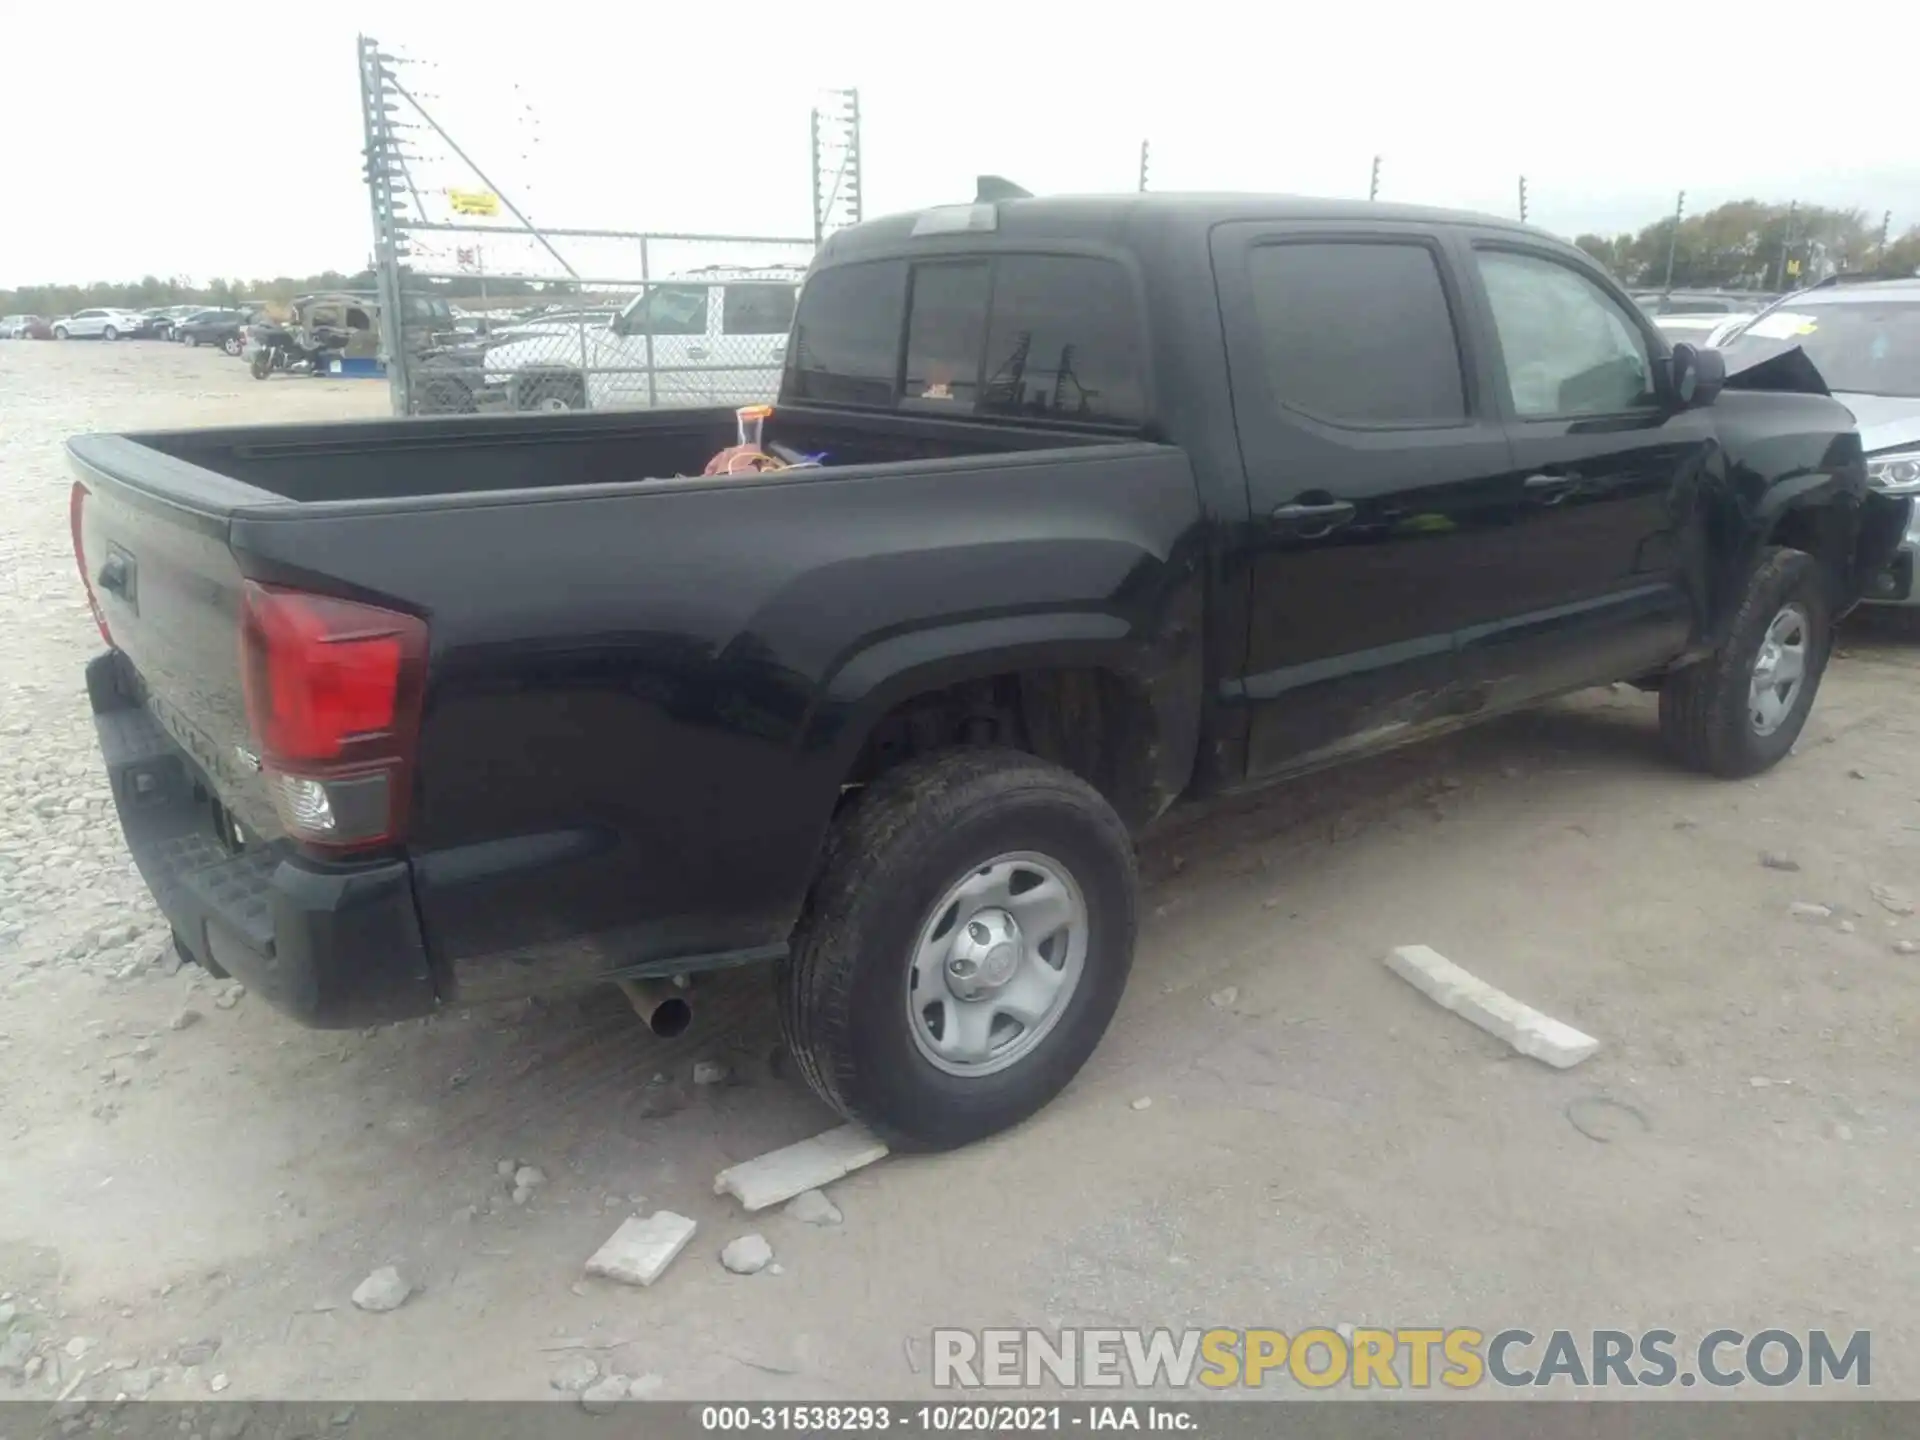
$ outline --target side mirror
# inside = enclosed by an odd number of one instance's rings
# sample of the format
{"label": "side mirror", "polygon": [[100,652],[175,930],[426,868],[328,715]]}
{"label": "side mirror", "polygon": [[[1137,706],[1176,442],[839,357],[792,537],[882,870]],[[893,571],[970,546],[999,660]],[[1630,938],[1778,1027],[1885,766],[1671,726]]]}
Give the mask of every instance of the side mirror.
{"label": "side mirror", "polygon": [[1691,408],[1710,406],[1724,385],[1726,376],[1724,355],[1716,349],[1680,342],[1673,347],[1671,370],[1674,396],[1681,406]]}

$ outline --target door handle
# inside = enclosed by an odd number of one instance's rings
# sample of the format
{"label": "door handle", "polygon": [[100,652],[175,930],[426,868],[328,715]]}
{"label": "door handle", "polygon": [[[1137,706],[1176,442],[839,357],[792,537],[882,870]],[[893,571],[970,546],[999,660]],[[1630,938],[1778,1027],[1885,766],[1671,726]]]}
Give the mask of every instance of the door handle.
{"label": "door handle", "polygon": [[1282,532],[1304,538],[1319,538],[1351,522],[1356,515],[1356,507],[1350,502],[1336,501],[1321,503],[1296,503],[1279,506],[1272,512],[1271,519]]}
{"label": "door handle", "polygon": [[1570,495],[1578,484],[1577,477],[1559,474],[1540,473],[1527,476],[1523,482],[1523,491],[1538,502],[1551,505],[1560,503]]}
{"label": "door handle", "polygon": [[116,554],[109,557],[102,566],[97,578],[99,589],[118,595],[124,600],[130,599],[129,591],[131,576],[131,566],[125,558]]}
{"label": "door handle", "polygon": [[689,347],[686,353],[690,359],[703,359],[708,358],[709,352],[706,347],[699,346]]}

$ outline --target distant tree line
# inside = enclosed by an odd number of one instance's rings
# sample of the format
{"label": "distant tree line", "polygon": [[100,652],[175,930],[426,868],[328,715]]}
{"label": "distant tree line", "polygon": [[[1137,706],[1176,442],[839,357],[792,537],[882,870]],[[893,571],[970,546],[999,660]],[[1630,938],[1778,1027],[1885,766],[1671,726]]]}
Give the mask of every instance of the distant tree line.
{"label": "distant tree line", "polygon": [[[328,290],[373,291],[377,283],[371,269],[349,274],[330,270],[303,277],[279,276],[268,279],[214,279],[199,285],[180,277],[165,279],[150,275],[133,282],[98,282],[88,285],[29,285],[0,290],[0,314],[32,314],[52,318],[87,308],[124,308],[138,310],[188,304],[231,309],[250,304],[282,306],[299,295]],[[572,282],[532,282],[487,277],[483,286],[488,299],[570,296],[578,289]],[[412,282],[448,300],[478,300],[484,291],[481,278],[456,281]]]}
{"label": "distant tree line", "polygon": [[1880,225],[1861,210],[1769,203],[1750,199],[1730,202],[1680,221],[1676,245],[1674,218],[1670,215],[1632,233],[1610,237],[1582,233],[1574,242],[1631,286],[1660,286],[1665,280],[1671,250],[1673,287],[1790,290],[1840,272],[1908,276],[1920,271],[1920,225],[1882,241]]}

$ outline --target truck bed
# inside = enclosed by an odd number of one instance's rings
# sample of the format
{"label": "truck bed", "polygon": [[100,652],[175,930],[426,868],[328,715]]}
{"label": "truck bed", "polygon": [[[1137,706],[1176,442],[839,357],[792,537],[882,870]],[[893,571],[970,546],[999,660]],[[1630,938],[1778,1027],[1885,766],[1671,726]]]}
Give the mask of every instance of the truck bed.
{"label": "truck bed", "polygon": [[[213,511],[274,499],[305,504],[342,501],[405,500],[698,477],[712,455],[738,438],[732,408],[663,411],[453,417],[231,428],[81,437],[73,442],[74,456],[141,488],[186,495]],[[942,421],[925,417],[784,409],[769,422],[766,439],[807,455],[825,453],[825,466],[881,464],[906,460],[984,456],[1112,442],[1115,436]],[[254,495],[207,480],[209,476],[236,482]]]}
{"label": "truck bed", "polygon": [[[360,1024],[463,999],[782,954],[823,834],[866,733],[908,688],[957,666],[986,638],[1012,663],[1181,664],[1180,707],[1144,785],[1177,791],[1191,767],[1200,670],[1196,626],[1162,637],[1169,615],[1197,616],[1203,532],[1190,461],[1181,449],[1108,435],[954,424],[921,416],[781,413],[767,438],[828,459],[792,474],[688,479],[735,437],[731,410],[481,417],[75,438],[75,537],[112,646],[88,674],[93,703],[133,855],[187,943],[314,1024]],[[243,680],[242,616],[260,591],[332,598],[424,627],[424,700],[404,785],[407,817],[396,844],[345,859],[313,853],[290,833]],[[409,957],[393,975],[345,980],[308,963],[353,933],[356,952]]]}

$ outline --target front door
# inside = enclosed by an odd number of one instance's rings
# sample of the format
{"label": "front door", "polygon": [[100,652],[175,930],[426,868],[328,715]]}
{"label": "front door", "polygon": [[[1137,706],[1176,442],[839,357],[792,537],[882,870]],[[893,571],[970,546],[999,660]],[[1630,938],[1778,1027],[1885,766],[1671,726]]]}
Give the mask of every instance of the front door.
{"label": "front door", "polygon": [[1494,502],[1512,463],[1502,419],[1487,401],[1488,375],[1463,322],[1464,294],[1440,235],[1390,221],[1359,229],[1278,228],[1253,222],[1220,227],[1212,243],[1251,511],[1249,643],[1240,683],[1251,712],[1248,772],[1254,778],[1306,767],[1349,751],[1406,740],[1455,718],[1472,703],[1458,688],[1453,634],[1502,611],[1502,578],[1488,560],[1510,515]]}
{"label": "front door", "polygon": [[1656,667],[1684,648],[1693,617],[1683,559],[1703,547],[1684,533],[1700,510],[1695,497],[1715,445],[1711,411],[1674,406],[1661,380],[1660,361],[1666,349],[1640,311],[1581,260],[1519,237],[1489,233],[1472,238],[1468,263],[1497,344],[1495,399],[1508,413],[1516,469],[1508,484],[1517,522],[1507,530],[1497,563],[1506,587],[1508,613],[1461,635],[1462,673],[1497,708]]}

